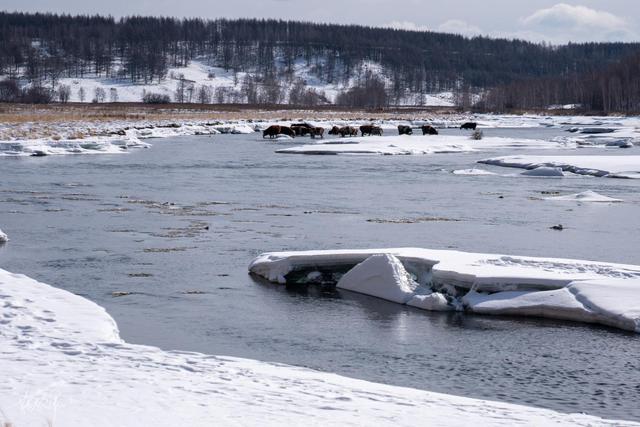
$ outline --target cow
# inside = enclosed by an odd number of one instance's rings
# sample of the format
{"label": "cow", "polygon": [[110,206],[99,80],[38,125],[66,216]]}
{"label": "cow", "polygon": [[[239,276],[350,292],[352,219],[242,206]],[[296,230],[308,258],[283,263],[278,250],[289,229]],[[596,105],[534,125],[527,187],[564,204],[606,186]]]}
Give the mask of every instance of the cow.
{"label": "cow", "polygon": [[311,133],[311,132],[314,127],[307,123],[294,123],[291,125],[291,129],[295,132],[296,136],[304,136]]}
{"label": "cow", "polygon": [[476,130],[477,126],[477,123],[473,122],[468,122],[461,125],[460,129],[463,130]]}
{"label": "cow", "polygon": [[292,137],[290,138],[295,138],[296,135],[294,131],[291,127],[284,126],[280,126],[280,132],[278,133],[285,135]]}
{"label": "cow", "polygon": [[438,135],[438,131],[433,126],[429,125],[423,125],[421,129],[422,129],[422,134],[425,135]]}
{"label": "cow", "polygon": [[412,135],[413,133],[413,129],[410,127],[412,126],[402,125],[398,125],[398,131],[399,135]]}
{"label": "cow", "polygon": [[380,127],[372,125],[363,125],[361,126],[360,127],[360,131],[362,136],[368,135],[370,136],[375,135],[382,136],[383,131]]}
{"label": "cow", "polygon": [[345,129],[337,126],[333,126],[331,130],[327,133],[330,135],[342,135],[341,132],[342,129]]}
{"label": "cow", "polygon": [[267,137],[267,136],[272,139],[277,137],[281,132],[281,126],[277,125],[272,125],[263,131],[263,139]]}
{"label": "cow", "polygon": [[311,138],[314,138],[318,136],[323,139],[325,130],[323,127],[315,127],[311,129],[310,134]]}
{"label": "cow", "polygon": [[358,134],[358,129],[350,126],[346,126],[339,129],[339,134],[343,137],[348,136],[352,137],[353,136],[357,136]]}

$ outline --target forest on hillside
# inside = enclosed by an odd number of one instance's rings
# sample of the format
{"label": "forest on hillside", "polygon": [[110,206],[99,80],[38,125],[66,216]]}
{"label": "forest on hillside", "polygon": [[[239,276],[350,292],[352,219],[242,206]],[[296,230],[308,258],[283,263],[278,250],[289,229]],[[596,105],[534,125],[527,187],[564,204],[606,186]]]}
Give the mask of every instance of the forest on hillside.
{"label": "forest on hillside", "polygon": [[523,80],[496,87],[486,92],[478,107],[495,112],[518,110],[541,109],[556,105],[559,109],[566,105],[571,105],[571,109],[587,112],[618,113],[640,113],[640,54],[634,54],[601,70],[583,73],[572,76],[563,76]]}
{"label": "forest on hillside", "polygon": [[[358,79],[358,86],[345,91],[337,99],[347,105],[384,106],[408,91],[421,94],[455,91],[461,104],[468,107],[471,94],[497,87],[495,95],[484,97],[485,105],[507,106],[534,105],[538,101],[514,101],[509,97],[512,91],[531,92],[528,82],[564,85],[568,100],[570,82],[582,86],[586,76],[597,76],[603,70],[640,51],[640,44],[618,43],[594,43],[553,46],[517,40],[505,40],[482,37],[467,38],[451,34],[420,32],[350,25],[336,25],[273,20],[181,19],[154,17],[129,17],[118,19],[102,16],[79,16],[0,12],[0,75],[5,76],[0,88],[0,100],[47,101],[56,89],[59,78],[94,76],[148,83],[165,79],[169,68],[186,66],[196,58],[234,73],[251,72],[253,81],[244,82],[244,102],[258,101],[257,85],[265,89],[260,100],[284,101],[277,90],[281,81],[292,80],[295,61],[304,61],[318,78],[327,83],[350,81],[364,60],[381,65],[385,79],[369,73]],[[310,104],[323,102],[322,96],[304,88],[304,82],[298,82],[293,101]],[[540,96],[544,101],[566,99],[555,95]],[[215,96],[203,94],[202,99],[214,100]]]}

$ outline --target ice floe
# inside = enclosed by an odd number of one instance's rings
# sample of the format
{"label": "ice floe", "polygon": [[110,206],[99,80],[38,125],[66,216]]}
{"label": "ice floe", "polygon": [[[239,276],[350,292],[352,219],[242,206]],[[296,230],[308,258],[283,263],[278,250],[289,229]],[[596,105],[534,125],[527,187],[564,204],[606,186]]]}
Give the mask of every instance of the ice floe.
{"label": "ice floe", "polygon": [[430,310],[454,309],[486,314],[504,314],[545,317],[603,324],[640,333],[640,266],[576,260],[483,254],[412,248],[392,249],[320,251],[267,253],[256,258],[249,267],[250,272],[279,283],[290,283],[293,276],[299,277],[300,273],[319,272],[325,276],[346,273],[337,280],[338,287],[396,302]]}
{"label": "ice floe", "polygon": [[4,233],[0,228],[0,244],[1,244],[5,243],[9,241],[9,239],[6,233]]}
{"label": "ice floe", "polygon": [[[186,352],[166,351],[153,347],[129,344],[120,339],[115,321],[100,307],[81,297],[22,276],[0,270],[0,305],[3,311],[0,326],[0,365],[3,371],[0,386],[0,424],[21,426],[41,425],[80,426],[164,426],[253,425],[275,426],[295,424],[345,426],[369,425],[410,426],[420,425],[461,426],[472,424],[492,426],[537,425],[608,426],[638,426],[634,422],[606,420],[582,414],[564,414],[550,410],[448,395],[374,383],[306,369],[245,359]],[[601,296],[593,293],[599,287],[594,283],[595,288],[585,288],[575,292],[585,301],[595,300],[605,310],[620,310],[621,319],[626,317],[626,308],[609,307]],[[438,297],[432,297],[432,304],[437,305]]]}
{"label": "ice floe", "polygon": [[600,194],[591,190],[586,191],[575,194],[560,196],[547,197],[545,200],[565,201],[586,202],[602,202],[606,203],[623,202],[623,200],[609,197]]}
{"label": "ice floe", "polygon": [[552,141],[494,137],[486,137],[479,141],[470,141],[467,135],[453,136],[440,135],[434,136],[404,136],[376,137],[360,137],[322,140],[309,144],[277,150],[278,153],[319,155],[324,154],[367,154],[390,155],[410,155],[465,152],[500,149],[548,149],[575,148],[576,144],[563,141]]}
{"label": "ice floe", "polygon": [[566,176],[561,168],[541,166],[534,169],[527,170],[521,173],[521,175],[535,177],[561,177]]}
{"label": "ice floe", "polygon": [[479,163],[507,167],[520,168],[530,170],[542,167],[555,168],[559,168],[564,172],[601,177],[628,178],[640,178],[640,155],[614,155],[554,156],[519,155],[521,156],[507,156],[484,159],[477,162]]}
{"label": "ice floe", "polygon": [[456,175],[469,175],[473,176],[492,175],[496,175],[496,173],[482,169],[472,168],[471,169],[455,170],[452,173]]}

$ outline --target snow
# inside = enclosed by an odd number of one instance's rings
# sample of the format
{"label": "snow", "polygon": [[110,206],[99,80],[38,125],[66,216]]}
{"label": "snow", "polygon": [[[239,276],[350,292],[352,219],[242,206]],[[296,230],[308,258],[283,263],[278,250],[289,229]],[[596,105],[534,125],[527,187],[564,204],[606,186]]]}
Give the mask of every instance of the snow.
{"label": "snow", "polygon": [[6,233],[4,233],[0,228],[0,244],[1,244],[5,243],[9,241],[9,239]]}
{"label": "snow", "polygon": [[548,197],[544,200],[563,201],[588,202],[602,202],[606,203],[623,202],[623,200],[609,197],[600,194],[591,190],[588,190],[580,193],[561,196]]}
{"label": "snow", "polygon": [[373,255],[361,263],[357,265],[343,276],[337,283],[337,287],[343,289],[366,294],[394,302],[404,304],[413,298],[416,289],[418,284],[413,281],[399,260],[394,256],[390,254],[381,254],[377,255]]}
{"label": "snow", "polygon": [[[68,85],[71,89],[70,102],[81,102],[79,91],[82,87],[85,92],[84,102],[92,102],[96,89],[101,88],[106,92],[106,101],[111,101],[111,89],[117,90],[117,102],[141,102],[144,93],[155,93],[169,96],[173,100],[182,75],[188,84],[196,88],[191,101],[196,102],[197,87],[208,86],[214,95],[217,88],[222,88],[229,92],[225,102],[237,102],[241,96],[243,79],[248,75],[255,77],[256,72],[239,72],[235,77],[233,71],[210,65],[205,57],[190,61],[189,66],[169,68],[166,78],[160,81],[132,83],[128,78],[117,78],[97,77],[90,74],[80,77],[59,79],[58,84]],[[334,103],[339,93],[357,84],[357,75],[370,70],[391,85],[391,80],[385,76],[385,71],[380,64],[372,61],[364,61],[351,69],[352,75],[346,82],[342,80],[331,82],[323,81],[314,71],[314,65],[298,58],[293,65],[293,73],[290,80],[282,80],[281,85],[287,95],[294,81],[298,79],[305,81],[308,87],[324,93]],[[423,95],[407,91],[400,99],[400,105],[418,105],[450,107],[454,106],[454,96],[450,91]],[[320,58],[319,62],[326,62],[326,59]]]}
{"label": "snow", "polygon": [[472,168],[471,169],[455,170],[452,173],[456,175],[469,175],[473,176],[490,175],[497,175],[493,172],[482,169]]}
{"label": "snow", "polygon": [[415,136],[401,135],[403,136],[361,137],[319,140],[314,143],[277,150],[278,153],[293,154],[367,154],[390,155],[412,155],[445,153],[468,152],[497,149],[546,149],[575,148],[575,144],[568,145],[562,142],[494,137],[487,137],[480,141],[470,141],[467,135],[453,136],[438,135],[434,136]]}
{"label": "snow", "polygon": [[[462,426],[470,423],[491,426],[535,425],[608,426],[636,426],[634,422],[610,421],[582,414],[563,414],[549,410],[447,395],[413,389],[378,384],[300,368],[251,360],[186,352],[167,351],[147,346],[128,344],[119,337],[116,323],[101,307],[81,297],[22,276],[0,270],[0,303],[2,307],[0,326],[0,361],[3,376],[0,382],[0,423],[19,426],[38,425],[87,426],[152,426],[259,425],[271,426],[297,424],[346,426],[365,425],[413,426],[418,425]],[[580,289],[580,298],[602,301],[595,288]]]}
{"label": "snow", "polygon": [[[249,267],[249,271],[274,282],[285,283],[290,272],[320,269],[338,271],[357,266],[357,272],[348,271],[338,283],[345,279],[350,288],[367,294],[429,310],[441,310],[454,309],[487,314],[506,314],[528,316],[536,316],[603,324],[633,331],[640,332],[640,266],[576,260],[499,255],[413,248],[390,249],[319,251],[267,253],[256,258]],[[383,268],[381,255],[393,256],[400,261],[415,283],[407,286],[402,271],[398,266]],[[589,300],[580,297],[583,283],[597,283],[589,286]],[[415,295],[410,298],[404,293],[411,289]],[[387,289],[379,282],[384,276]],[[441,293],[445,300],[438,296],[433,293]],[[365,265],[371,270],[365,273]]]}
{"label": "snow", "polygon": [[543,156],[522,155],[518,156],[507,156],[484,159],[478,163],[507,167],[521,168],[530,170],[542,167],[559,168],[563,171],[572,173],[602,177],[629,178],[640,178],[640,155],[615,155],[563,156]]}
{"label": "snow", "polygon": [[542,166],[534,169],[528,170],[522,173],[521,175],[535,177],[561,177],[565,176],[561,168],[553,167],[548,167]]}

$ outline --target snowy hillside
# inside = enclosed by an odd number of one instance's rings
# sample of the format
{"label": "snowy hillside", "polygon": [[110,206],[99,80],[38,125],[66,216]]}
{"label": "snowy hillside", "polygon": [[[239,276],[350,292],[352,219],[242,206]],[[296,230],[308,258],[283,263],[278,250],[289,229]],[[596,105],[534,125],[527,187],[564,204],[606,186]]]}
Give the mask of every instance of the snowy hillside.
{"label": "snowy hillside", "polygon": [[[247,77],[256,82],[256,91],[265,90],[265,84],[260,82],[257,74],[249,72],[234,72],[220,67],[207,65],[207,60],[191,61],[187,67],[175,67],[169,69],[165,78],[159,81],[133,83],[127,78],[111,78],[86,74],[82,77],[63,77],[58,80],[55,87],[58,92],[61,86],[70,88],[69,102],[92,102],[96,100],[103,102],[141,102],[145,93],[165,95],[173,102],[179,102],[177,93],[182,84],[184,102],[205,103],[247,103]],[[339,93],[356,86],[362,76],[369,72],[383,80],[387,87],[391,87],[391,80],[380,65],[369,61],[363,62],[352,74],[348,81],[335,81],[330,83],[323,80],[314,71],[314,65],[308,64],[303,60],[297,60],[293,67],[293,74],[286,77],[277,79],[281,99],[273,99],[270,103],[288,103],[292,101],[291,93],[296,83],[303,82],[305,90],[312,90],[327,101],[319,103],[335,103]],[[454,95],[450,91],[432,94],[421,94],[405,90],[399,101],[399,105],[417,105],[450,107],[454,106]],[[51,82],[44,82],[45,87],[51,88]]]}

